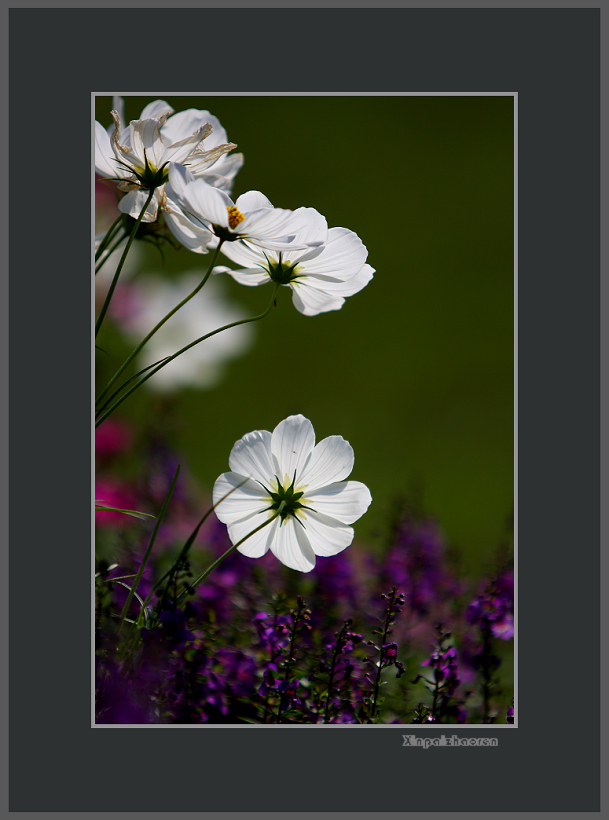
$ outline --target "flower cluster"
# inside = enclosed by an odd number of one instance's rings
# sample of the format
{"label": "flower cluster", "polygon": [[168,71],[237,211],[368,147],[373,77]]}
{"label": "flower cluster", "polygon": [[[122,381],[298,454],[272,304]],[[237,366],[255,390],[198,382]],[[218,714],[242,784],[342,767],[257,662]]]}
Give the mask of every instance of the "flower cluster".
{"label": "flower cluster", "polygon": [[467,611],[466,616],[469,623],[479,625],[483,628],[487,625],[494,637],[508,640],[514,636],[514,581],[513,572],[509,571],[495,578],[471,603]]}
{"label": "flower cluster", "polygon": [[95,170],[102,178],[116,183],[118,191],[124,193],[117,206],[122,213],[145,224],[158,223],[161,217],[176,241],[193,252],[203,254],[220,247],[229,260],[240,266],[236,271],[224,266],[215,267],[214,273],[228,272],[237,281],[250,287],[270,282],[292,289],[294,305],[302,313],[310,316],[341,308],[345,298],[358,292],[372,279],[375,270],[366,262],[367,250],[357,235],[346,228],[328,228],[325,218],[313,208],[303,207],[293,210],[275,208],[261,191],[248,191],[233,201],[230,196],[235,177],[243,162],[242,154],[229,154],[237,146],[227,140],[226,131],[209,111],[190,110],[177,113],[162,99],[145,106],[139,119],[124,124],[122,98],[114,97],[112,116],[115,124],[106,130],[99,122],[95,122]]}

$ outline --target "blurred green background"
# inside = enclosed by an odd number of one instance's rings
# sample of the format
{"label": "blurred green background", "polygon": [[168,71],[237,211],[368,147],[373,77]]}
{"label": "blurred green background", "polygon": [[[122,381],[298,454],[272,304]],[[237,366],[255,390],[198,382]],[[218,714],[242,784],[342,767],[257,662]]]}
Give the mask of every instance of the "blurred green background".
{"label": "blurred green background", "polygon": [[[394,497],[417,491],[427,512],[437,517],[450,545],[462,554],[463,569],[478,575],[491,560],[498,546],[510,538],[508,521],[513,508],[514,331],[514,113],[512,96],[161,96],[177,111],[191,107],[205,109],[217,116],[246,159],[233,188],[234,197],[253,188],[263,191],[277,207],[314,206],[330,224],[355,230],[367,247],[376,276],[364,290],[346,300],[342,310],[308,318],[295,311],[287,288],[280,291],[277,310],[254,326],[255,344],[244,356],[228,363],[222,383],[213,390],[185,390],[171,403],[142,389],[120,407],[121,415],[167,432],[205,488],[228,468],[228,454],[235,440],[253,429],[270,429],[289,414],[302,413],[313,422],[318,439],[339,433],[355,447],[355,467],[351,477],[369,485],[374,500],[367,514],[355,524],[356,538],[374,547],[383,537]],[[225,276],[230,295],[257,314],[268,304],[271,288],[244,288]],[[165,253],[167,273],[206,265],[209,257],[168,249]],[[143,106],[157,97],[125,97],[125,120],[138,118]],[[112,97],[96,97],[96,119],[109,126]],[[149,248],[146,258],[156,270],[160,264],[157,250]]]}

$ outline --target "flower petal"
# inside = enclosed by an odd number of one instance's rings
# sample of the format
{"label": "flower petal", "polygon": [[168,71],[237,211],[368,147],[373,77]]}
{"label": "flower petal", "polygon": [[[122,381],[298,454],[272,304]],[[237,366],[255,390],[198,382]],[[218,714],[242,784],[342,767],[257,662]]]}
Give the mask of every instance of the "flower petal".
{"label": "flower petal", "polygon": [[[162,129],[162,136],[165,143],[169,145],[180,141],[198,131],[202,126],[209,124],[213,129],[206,138],[209,142],[205,146],[210,148],[227,141],[225,133],[217,119],[205,111],[194,109],[189,109],[176,113],[167,120]],[[217,139],[219,130],[219,136],[225,138]]]}
{"label": "flower petal", "polygon": [[305,492],[306,505],[317,512],[331,517],[344,524],[351,524],[362,516],[368,508],[372,500],[368,487],[359,481],[348,481],[335,483],[321,488]]}
{"label": "flower petal", "polygon": [[299,312],[306,316],[313,316],[321,313],[340,309],[344,303],[343,297],[336,297],[317,289],[311,288],[307,283],[305,279],[295,283],[291,283],[293,303]]}
{"label": "flower petal", "polygon": [[287,251],[288,250],[302,250],[308,248],[308,243],[294,241],[294,237],[303,226],[303,215],[289,210],[274,208],[263,208],[248,212],[245,220],[238,225],[235,232],[247,239],[252,243],[266,249]]}
{"label": "flower petal", "polygon": [[353,295],[363,289],[372,280],[375,270],[366,263],[357,274],[346,281],[329,281],[325,279],[318,279],[316,275],[304,275],[289,284],[293,291],[293,301],[296,308],[305,315],[311,316],[332,310],[340,309],[344,303],[344,298]]}
{"label": "flower petal", "polygon": [[115,155],[111,145],[110,137],[107,132],[99,122],[95,121],[95,169],[97,173],[104,177],[113,179],[119,177],[125,177],[126,171],[116,161]]}
{"label": "flower petal", "polygon": [[232,523],[227,526],[230,540],[234,544],[249,536],[237,550],[248,557],[257,558],[265,554],[271,546],[279,524],[279,518],[277,518],[254,534],[250,535],[256,528],[270,520],[271,513],[266,512],[254,515],[245,520]]}
{"label": "flower petal", "polygon": [[[219,187],[229,193],[232,187],[232,183],[235,176],[242,166],[244,162],[243,154],[239,153],[235,154],[224,154],[214,163],[211,169],[216,176],[223,181],[214,183],[214,187]],[[207,180],[208,176],[212,176],[205,166],[201,172],[202,177]],[[197,165],[193,162],[192,170],[194,174],[198,173]]]}
{"label": "flower petal", "polygon": [[[182,196],[183,202],[187,209],[191,211],[194,215],[215,225],[228,228],[229,215],[228,210],[232,205],[232,201],[228,195],[222,191],[209,185],[202,179],[196,179],[185,186]],[[177,166],[172,166],[169,171],[169,180],[173,187],[173,179],[171,175],[172,168]]]}
{"label": "flower petal", "polygon": [[166,148],[163,157],[163,163],[170,161],[177,163],[184,163],[188,158],[197,148],[204,139],[208,132],[205,125],[202,128],[182,140],[172,144]]}
{"label": "flower petal", "polygon": [[[137,220],[144,206],[149,195],[149,191],[138,190],[136,191],[131,191],[121,198],[118,205],[119,210]],[[157,192],[155,192],[142,220],[145,223],[156,221],[158,210],[158,203]]]}
{"label": "flower petal", "polygon": [[267,256],[274,262],[278,260],[278,255],[274,252],[270,252],[266,255],[259,247],[250,245],[242,240],[238,240],[233,242],[227,242],[223,245],[222,252],[227,258],[244,268],[267,268]]}
{"label": "flower petal", "polygon": [[290,516],[283,521],[275,530],[273,539],[270,545],[271,550],[276,557],[289,568],[303,572],[309,572],[314,568],[316,560],[314,552],[302,526]]}
{"label": "flower petal", "polygon": [[[305,485],[313,490],[344,479],[351,473],[354,463],[354,455],[353,448],[343,437],[336,435],[324,439],[316,445],[306,467],[298,476],[298,484],[301,489]],[[309,492],[305,493],[309,498]]]}
{"label": "flower petal", "polygon": [[307,464],[315,445],[315,435],[312,423],[301,414],[290,416],[278,424],[272,433],[271,446],[277,476],[282,483],[286,476],[291,484],[296,471],[298,484],[300,474]]}
{"label": "flower petal", "polygon": [[259,286],[267,283],[271,281],[268,273],[257,268],[247,269],[242,269],[235,271],[225,266],[214,267],[213,274],[224,273],[228,273],[236,281],[241,284],[248,286]]}
{"label": "flower petal", "polygon": [[115,110],[117,113],[121,128],[124,129],[124,100],[122,96],[118,95],[113,95],[112,104],[112,110]]}
{"label": "flower petal", "polygon": [[136,163],[144,169],[148,165],[156,169],[161,167],[165,150],[165,146],[162,140],[160,131],[163,123],[162,119],[153,118],[134,121],[130,123],[131,146]]}
{"label": "flower petal", "polygon": [[353,295],[363,289],[373,278],[375,271],[376,270],[366,263],[356,275],[345,281],[329,281],[325,279],[317,278],[317,275],[308,275],[301,280],[307,286],[324,292],[334,297],[344,297]]}
{"label": "flower petal", "polygon": [[229,466],[232,471],[252,478],[260,482],[268,488],[275,474],[275,469],[271,452],[271,432],[264,430],[259,430],[248,433],[234,444],[229,457]]}
{"label": "flower petal", "polygon": [[[147,105],[142,111],[140,116],[140,120],[155,118],[159,118],[166,114],[168,116],[173,114],[174,110],[167,102],[159,99]],[[122,112],[118,113],[122,115]]]}
{"label": "flower petal", "polygon": [[253,190],[239,196],[235,203],[236,207],[243,213],[259,209],[272,209],[273,207],[269,199],[259,191]]}
{"label": "flower petal", "polygon": [[300,207],[293,212],[303,218],[303,226],[296,235],[295,240],[300,243],[304,243],[318,245],[327,241],[328,233],[327,219],[313,208],[307,207]]}
{"label": "flower petal", "polygon": [[238,473],[230,472],[220,475],[214,485],[212,494],[215,513],[219,520],[226,524],[240,521],[252,515],[260,513],[269,507],[269,500],[259,483]]}
{"label": "flower petal", "polygon": [[354,530],[335,519],[322,513],[307,510],[304,522],[305,530],[315,555],[328,557],[339,553],[352,543],[354,535]]}
{"label": "flower petal", "polygon": [[205,227],[196,223],[184,215],[178,205],[174,203],[170,203],[171,210],[164,213],[165,221],[173,234],[184,247],[196,253],[204,254],[208,252],[207,246],[212,238],[211,232]]}
{"label": "flower petal", "polygon": [[365,263],[368,253],[366,248],[356,233],[344,228],[333,228],[328,231],[327,239],[323,247],[323,251],[307,262],[304,256],[301,261],[307,274],[312,273],[329,276],[335,280],[345,280],[355,276]]}

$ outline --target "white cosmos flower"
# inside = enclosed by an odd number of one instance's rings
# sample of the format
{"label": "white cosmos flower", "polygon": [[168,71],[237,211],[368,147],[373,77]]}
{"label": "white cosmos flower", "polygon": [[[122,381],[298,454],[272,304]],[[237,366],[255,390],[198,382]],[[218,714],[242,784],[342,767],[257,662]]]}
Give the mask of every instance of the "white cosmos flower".
{"label": "white cosmos flower", "polygon": [[179,164],[172,164],[169,169],[169,181],[175,199],[181,208],[184,215],[196,225],[208,226],[225,244],[244,238],[254,245],[267,249],[284,249],[288,246],[303,249],[321,244],[325,239],[327,228],[318,237],[293,244],[296,232],[305,233],[308,223],[303,212],[311,209],[302,208],[295,211],[274,208],[268,198],[258,191],[251,191],[242,195],[234,203],[226,192],[208,184],[202,179],[196,179],[188,169]]}
{"label": "white cosmos flower", "polygon": [[[198,338],[218,328],[247,317],[237,304],[226,298],[224,288],[217,288],[218,280],[210,280],[205,287],[162,326],[141,351],[137,360],[138,370],[176,352]],[[254,333],[248,325],[241,325],[222,332],[196,345],[169,363],[145,382],[148,387],[159,392],[171,392],[185,387],[208,388],[216,384],[221,377],[225,363],[243,352],[251,342]],[[201,282],[201,271],[192,270],[171,279],[155,274],[141,274],[129,284],[129,289],[124,295],[127,304],[120,305],[121,294],[111,310],[114,318],[134,344],[140,341],[170,310],[190,293]]]}
{"label": "white cosmos flower", "polygon": [[[319,247],[300,250],[290,248],[282,251],[264,251],[244,241],[223,244],[222,252],[232,261],[242,266],[238,271],[222,266],[214,269],[214,273],[228,273],[239,283],[250,286],[257,286],[272,281],[292,289],[293,303],[300,312],[308,316],[342,308],[345,298],[359,292],[372,278],[376,270],[366,263],[367,250],[357,234],[345,228],[338,227],[329,229],[325,243]],[[299,240],[323,236],[327,225],[325,218],[312,208],[304,209],[309,224],[295,238],[293,247],[298,248]]]}
{"label": "white cosmos flower", "polygon": [[[119,209],[134,218],[138,217],[152,187],[156,192],[143,218],[143,222],[155,222],[159,208],[175,215],[168,223],[172,231],[182,240],[173,227],[183,228],[183,219],[166,183],[169,163],[176,162],[186,165],[196,178],[206,179],[209,184],[230,191],[234,177],[243,163],[242,154],[226,156],[236,145],[228,142],[226,132],[217,119],[207,111],[191,109],[177,113],[163,100],[158,100],[145,107],[139,120],[134,120],[125,128],[122,115],[123,99],[115,95],[113,112],[114,126],[106,130],[99,122],[95,122],[95,171],[104,177],[121,181],[118,189],[129,192],[119,202]],[[185,245],[192,240],[192,229],[187,229]],[[202,232],[196,232],[199,247],[204,236]],[[206,232],[208,242],[211,235]]]}
{"label": "white cosmos flower", "polygon": [[315,566],[316,556],[329,556],[337,554],[351,544],[354,534],[351,524],[363,515],[371,502],[370,491],[359,481],[343,481],[351,473],[354,462],[353,448],[340,436],[331,436],[316,444],[314,430],[310,421],[301,415],[293,415],[281,422],[272,433],[265,430],[250,432],[234,444],[229,459],[230,472],[225,473],[216,480],[213,491],[216,516],[227,525],[230,540],[235,544],[275,515],[282,501],[286,504],[280,515],[237,548],[244,555],[255,558],[262,556],[270,549],[281,562],[293,569],[308,573]]}

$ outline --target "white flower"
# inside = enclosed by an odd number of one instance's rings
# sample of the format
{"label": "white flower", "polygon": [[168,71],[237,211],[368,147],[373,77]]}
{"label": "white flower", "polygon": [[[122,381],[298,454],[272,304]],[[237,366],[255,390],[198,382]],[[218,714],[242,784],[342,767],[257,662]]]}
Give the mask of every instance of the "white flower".
{"label": "white flower", "polygon": [[[218,238],[226,243],[244,239],[255,245],[265,249],[285,249],[294,247],[294,235],[307,229],[307,221],[302,213],[308,209],[289,210],[274,208],[268,198],[258,191],[251,191],[240,196],[235,202],[223,191],[206,183],[203,179],[195,179],[188,169],[179,164],[172,164],[169,169],[169,180],[173,193],[184,214],[196,224],[209,226]],[[301,249],[321,244],[325,238],[326,229],[318,238],[297,243],[295,247]]]}
{"label": "white flower", "polygon": [[[209,280],[203,289],[166,322],[148,342],[137,358],[138,370],[174,353],[205,334],[225,325],[246,318],[245,312],[225,297],[224,288],[217,288],[218,280]],[[146,381],[146,385],[159,392],[171,392],[185,387],[208,388],[217,383],[221,376],[223,365],[248,347],[253,337],[252,330],[247,324],[226,330],[196,345],[169,363]],[[170,279],[154,274],[142,274],[129,284],[129,290],[122,294],[113,309],[113,317],[134,343],[139,342],[170,310],[190,293],[201,282],[201,273],[193,270]],[[120,298],[126,300],[126,304],[120,305]]]}
{"label": "white flower", "polygon": [[[122,117],[122,99],[114,96],[114,127],[107,130],[96,120],[95,127],[95,171],[104,177],[121,181],[118,189],[129,192],[119,202],[119,209],[134,218],[138,217],[147,199],[150,189],[155,189],[155,194],[143,218],[143,222],[155,222],[159,208],[178,214],[177,221],[181,222],[178,207],[172,202],[171,192],[166,185],[169,163],[184,163],[196,177],[205,179],[210,184],[230,191],[233,179],[243,162],[242,154],[226,156],[236,145],[227,142],[226,132],[217,119],[207,111],[192,109],[174,114],[172,109],[164,100],[158,100],[145,107],[139,120],[134,120],[125,128]],[[200,233],[198,245],[204,235]]]}
{"label": "white flower", "polygon": [[341,308],[345,298],[358,292],[372,279],[375,270],[366,263],[368,251],[356,233],[342,227],[330,228],[323,246],[301,251],[293,250],[302,239],[324,235],[326,219],[313,209],[302,209],[308,221],[306,228],[296,235],[293,245],[289,249],[264,253],[258,248],[246,242],[240,241],[223,245],[222,252],[232,261],[243,267],[237,271],[224,266],[215,268],[214,273],[228,272],[239,283],[250,286],[257,286],[272,281],[291,288],[294,305],[303,314],[309,316]]}
{"label": "white flower", "polygon": [[[255,558],[263,555],[270,549],[281,562],[293,569],[308,573],[315,566],[316,556],[329,556],[337,554],[351,544],[354,534],[351,524],[363,515],[372,501],[368,487],[358,481],[343,481],[351,472],[354,462],[353,448],[341,436],[331,436],[316,444],[312,423],[302,415],[293,415],[281,422],[272,433],[265,430],[251,432],[235,443],[228,460],[231,471],[220,476],[215,482],[213,494],[216,516],[227,526],[230,539],[234,545],[263,523],[276,516],[275,520],[246,540],[238,549],[244,555]],[[280,515],[276,515],[282,501],[285,505]]]}

